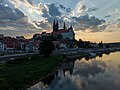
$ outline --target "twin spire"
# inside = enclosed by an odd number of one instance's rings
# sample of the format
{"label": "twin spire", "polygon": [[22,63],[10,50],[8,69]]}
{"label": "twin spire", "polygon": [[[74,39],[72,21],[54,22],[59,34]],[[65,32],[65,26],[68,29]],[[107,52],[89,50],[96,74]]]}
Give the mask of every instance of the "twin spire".
{"label": "twin spire", "polygon": [[[58,31],[59,29],[59,24],[57,20],[57,23],[54,19],[53,26],[53,31]],[[67,30],[67,28],[65,22],[64,23],[63,29],[66,30]],[[72,26],[72,24],[70,28],[73,29]]]}
{"label": "twin spire", "polygon": [[59,30],[59,25],[57,20],[57,24],[54,19],[53,27],[53,31],[55,31]]}

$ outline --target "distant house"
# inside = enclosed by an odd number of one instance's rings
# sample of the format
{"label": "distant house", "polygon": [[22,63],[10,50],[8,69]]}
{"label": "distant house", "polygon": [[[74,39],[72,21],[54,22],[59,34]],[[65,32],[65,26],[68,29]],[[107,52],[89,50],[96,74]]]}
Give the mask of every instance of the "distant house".
{"label": "distant house", "polygon": [[4,52],[5,48],[5,46],[3,42],[0,42],[0,53],[3,52]]}
{"label": "distant house", "polygon": [[40,42],[40,40],[33,40],[31,39],[27,41],[25,45],[25,51],[30,52],[37,52],[39,48]]}
{"label": "distant house", "polygon": [[34,52],[37,52],[39,48],[40,44],[41,41],[39,40],[37,40],[33,42],[34,46]]}
{"label": "distant house", "polygon": [[63,43],[59,41],[53,41],[53,43],[55,46],[55,50],[64,50],[68,48],[67,45],[67,43]]}
{"label": "distant house", "polygon": [[69,48],[77,48],[77,47],[74,43],[73,41],[68,40],[65,40],[61,41],[53,41],[53,43],[55,46],[55,50],[65,50]]}
{"label": "distant house", "polygon": [[0,34],[0,40],[3,40],[4,39],[4,35],[2,34]]}
{"label": "distant house", "polygon": [[28,40],[26,44],[25,45],[25,51],[29,52],[33,52],[34,51],[34,47],[33,42],[32,40]]}
{"label": "distant house", "polygon": [[18,43],[17,39],[13,38],[8,36],[7,38],[7,36],[3,38],[5,39],[3,41],[6,47],[4,47],[8,50],[12,50],[10,49],[17,50],[20,48],[19,41]]}

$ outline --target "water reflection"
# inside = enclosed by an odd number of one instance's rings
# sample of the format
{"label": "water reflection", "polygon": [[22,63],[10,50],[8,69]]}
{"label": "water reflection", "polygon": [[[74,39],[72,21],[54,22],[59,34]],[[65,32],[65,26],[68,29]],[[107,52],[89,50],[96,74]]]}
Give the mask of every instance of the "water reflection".
{"label": "water reflection", "polygon": [[[66,71],[67,73],[68,71],[71,76],[73,74],[73,70],[75,61],[70,62],[62,63],[59,69],[63,71],[63,76],[67,75],[66,74]],[[61,74],[60,73],[60,75],[61,75]]]}
{"label": "water reflection", "polygon": [[[37,85],[30,89],[31,90],[43,90],[43,86],[44,88],[44,90],[120,90],[120,52],[115,52],[117,53],[112,53],[108,55],[101,55],[91,59],[89,57],[86,62],[86,58],[84,58],[80,60],[72,61],[67,63],[63,63],[58,70],[57,77],[54,77],[51,81],[48,87],[47,87],[43,81],[42,85],[41,82]],[[48,81],[48,80],[49,79],[45,80]],[[54,74],[53,76],[55,76]]]}

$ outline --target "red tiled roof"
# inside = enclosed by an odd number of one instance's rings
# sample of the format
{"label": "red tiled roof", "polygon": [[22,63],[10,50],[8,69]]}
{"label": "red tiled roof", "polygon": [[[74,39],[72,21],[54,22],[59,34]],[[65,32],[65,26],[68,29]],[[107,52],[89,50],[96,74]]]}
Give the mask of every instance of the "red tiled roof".
{"label": "red tiled roof", "polygon": [[53,33],[65,33],[70,31],[68,30],[60,29],[56,31],[53,31]]}
{"label": "red tiled roof", "polygon": [[18,42],[15,38],[9,37],[4,37],[4,41],[3,39],[4,44],[8,45],[7,46],[7,48],[11,48],[15,47],[18,48],[19,47],[19,43]]}

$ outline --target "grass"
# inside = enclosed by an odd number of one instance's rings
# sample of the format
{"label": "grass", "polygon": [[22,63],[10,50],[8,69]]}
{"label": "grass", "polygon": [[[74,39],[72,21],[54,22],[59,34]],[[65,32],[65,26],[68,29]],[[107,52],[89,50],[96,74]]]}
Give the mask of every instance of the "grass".
{"label": "grass", "polygon": [[49,74],[52,73],[63,59],[63,57],[61,56],[51,56],[48,58],[39,57],[34,56],[30,59],[32,60],[28,60],[28,58],[19,59],[14,61],[7,62],[6,64],[1,64],[0,67],[0,90],[23,90],[32,85],[36,83],[36,81],[37,81]]}

